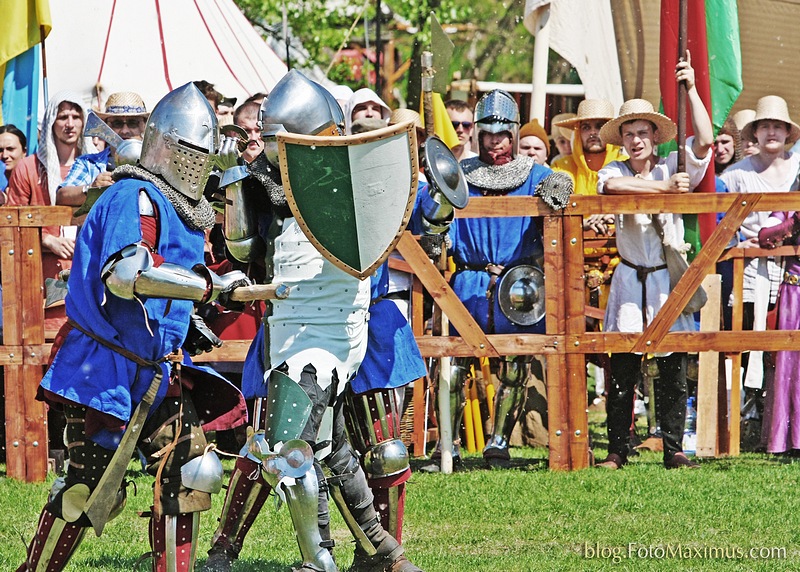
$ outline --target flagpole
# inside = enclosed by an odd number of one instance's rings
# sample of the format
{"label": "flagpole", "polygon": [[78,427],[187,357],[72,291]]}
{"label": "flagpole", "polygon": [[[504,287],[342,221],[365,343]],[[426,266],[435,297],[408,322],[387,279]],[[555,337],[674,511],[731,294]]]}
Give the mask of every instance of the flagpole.
{"label": "flagpole", "polygon": [[44,102],[44,107],[46,108],[49,101],[49,95],[47,73],[47,71],[45,41],[46,34],[45,33],[45,26],[40,26],[40,39],[41,49],[42,71],[42,83]]}
{"label": "flagpole", "polygon": [[[678,172],[686,172],[685,144],[686,138],[686,124],[687,102],[688,89],[685,81],[681,81],[678,86],[677,109],[677,144],[678,146],[677,167]],[[678,61],[684,61],[687,48],[688,26],[688,0],[679,0],[679,7],[678,51]]]}

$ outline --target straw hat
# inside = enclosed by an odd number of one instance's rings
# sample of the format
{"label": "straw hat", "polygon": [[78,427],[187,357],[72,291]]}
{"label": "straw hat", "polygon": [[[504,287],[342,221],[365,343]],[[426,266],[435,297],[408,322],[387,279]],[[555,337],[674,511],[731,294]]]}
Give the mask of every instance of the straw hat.
{"label": "straw hat", "polygon": [[575,113],[561,113],[554,116],[551,121],[551,129],[550,138],[554,140],[560,137],[563,137],[567,139],[571,138],[571,133],[558,127],[556,124],[560,122],[577,116]]}
{"label": "straw hat", "polygon": [[744,127],[754,119],[755,115],[755,110],[751,109],[743,109],[733,115],[733,120],[740,132],[744,129]]}
{"label": "straw hat", "polygon": [[144,101],[138,94],[131,92],[118,92],[110,95],[106,103],[104,112],[98,112],[97,115],[104,120],[111,116],[118,117],[147,117],[149,114],[146,109]]}
{"label": "straw hat", "polygon": [[392,111],[389,121],[389,125],[394,125],[406,122],[413,122],[415,128],[422,130],[425,130],[419,113],[413,110],[405,108],[399,108]]}
{"label": "straw hat", "polygon": [[656,129],[654,144],[661,144],[672,140],[677,135],[677,126],[669,117],[654,111],[653,105],[649,101],[641,99],[632,99],[623,103],[620,108],[618,117],[607,122],[600,130],[600,137],[603,143],[622,146],[622,138],[619,130],[624,123],[636,120],[647,120],[654,124]]}
{"label": "straw hat", "polygon": [[586,99],[580,102],[577,113],[574,117],[561,120],[553,124],[560,128],[567,129],[573,129],[578,127],[581,121],[598,119],[607,121],[614,118],[614,111],[613,104],[609,101],[602,99]]}
{"label": "straw hat", "polygon": [[773,95],[769,95],[759,99],[757,103],[754,118],[746,124],[742,130],[742,138],[756,143],[756,138],[754,132],[757,122],[761,120],[773,120],[785,122],[790,125],[790,131],[785,142],[788,146],[800,139],[800,126],[793,122],[789,116],[787,103],[783,98]]}

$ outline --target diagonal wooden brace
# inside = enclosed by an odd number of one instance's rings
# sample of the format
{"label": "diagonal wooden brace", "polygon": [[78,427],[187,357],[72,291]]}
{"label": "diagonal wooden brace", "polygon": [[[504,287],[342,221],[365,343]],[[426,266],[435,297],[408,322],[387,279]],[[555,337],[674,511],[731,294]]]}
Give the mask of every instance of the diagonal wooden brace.
{"label": "diagonal wooden brace", "polygon": [[747,215],[753,211],[762,196],[755,194],[745,199],[734,198],[725,216],[674,288],[663,306],[634,345],[631,351],[635,353],[652,353],[658,350],[658,347],[704,278],[714,266],[733,235]]}
{"label": "diagonal wooden brace", "polygon": [[486,335],[455,294],[450,286],[433,264],[415,238],[408,232],[404,232],[396,246],[397,250],[411,267],[423,285],[429,292],[436,303],[456,328],[463,339],[472,349],[476,357],[499,357],[499,353],[489,341]]}

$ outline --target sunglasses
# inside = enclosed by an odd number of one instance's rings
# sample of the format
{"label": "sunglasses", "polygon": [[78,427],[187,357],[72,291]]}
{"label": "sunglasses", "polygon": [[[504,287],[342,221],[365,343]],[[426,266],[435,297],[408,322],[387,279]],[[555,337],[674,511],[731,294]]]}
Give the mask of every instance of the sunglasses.
{"label": "sunglasses", "polygon": [[108,125],[113,129],[122,129],[126,125],[131,129],[135,129],[141,126],[143,121],[142,118],[130,118],[126,120],[120,119],[109,120]]}
{"label": "sunglasses", "polygon": [[458,129],[459,125],[464,129],[468,129],[472,128],[473,124],[473,122],[469,121],[452,121],[452,126],[453,124],[454,129]]}

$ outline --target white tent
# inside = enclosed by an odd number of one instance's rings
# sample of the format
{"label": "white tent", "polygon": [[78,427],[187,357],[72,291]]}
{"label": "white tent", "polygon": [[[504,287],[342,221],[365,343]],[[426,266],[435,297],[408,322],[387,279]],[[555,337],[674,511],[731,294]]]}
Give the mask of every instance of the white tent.
{"label": "white tent", "polygon": [[103,103],[112,92],[134,91],[143,97],[149,110],[170,90],[194,80],[208,80],[226,97],[237,97],[239,102],[255,92],[268,92],[286,72],[286,65],[265,42],[231,0],[50,0],[53,28],[45,43],[49,94],[68,88],[84,95],[87,103],[97,104],[97,86]]}

